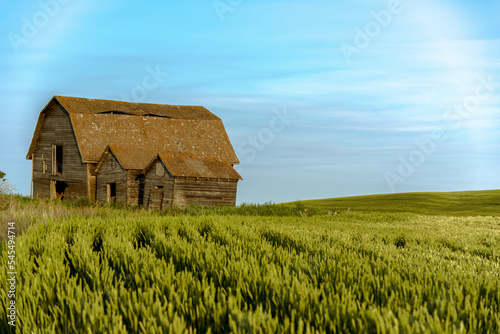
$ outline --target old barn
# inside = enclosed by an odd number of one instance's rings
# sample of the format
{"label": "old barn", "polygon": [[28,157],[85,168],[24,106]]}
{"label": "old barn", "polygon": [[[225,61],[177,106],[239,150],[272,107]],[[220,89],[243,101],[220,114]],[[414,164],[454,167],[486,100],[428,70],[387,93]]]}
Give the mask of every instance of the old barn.
{"label": "old barn", "polygon": [[26,159],[32,160],[32,193],[34,197],[73,200],[86,197],[99,202],[119,202],[159,209],[174,205],[182,207],[194,203],[205,205],[235,205],[237,184],[241,177],[232,166],[239,163],[221,120],[205,108],[198,106],[183,106],[137,103],[54,96],[40,114]]}

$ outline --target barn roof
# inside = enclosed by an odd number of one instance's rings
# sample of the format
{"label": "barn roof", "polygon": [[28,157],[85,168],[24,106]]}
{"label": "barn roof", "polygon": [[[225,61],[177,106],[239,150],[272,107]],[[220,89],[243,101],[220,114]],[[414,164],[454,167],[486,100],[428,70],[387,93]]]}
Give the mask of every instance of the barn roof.
{"label": "barn roof", "polygon": [[[193,177],[217,179],[225,179],[240,180],[242,178],[231,165],[224,161],[219,159],[207,158],[201,158],[197,157],[192,154],[177,154],[168,152],[170,153],[160,153],[158,156],[163,162],[172,176],[183,177]],[[154,160],[145,169],[146,172],[156,160]]]}
{"label": "barn roof", "polygon": [[130,147],[126,147],[115,145],[108,145],[101,156],[95,169],[93,173],[97,175],[109,154],[113,154],[116,158],[122,167],[126,170],[142,170],[153,160],[159,155],[156,152],[137,148]]}
{"label": "barn roof", "polygon": [[97,175],[109,154],[113,154],[125,170],[142,170],[144,174],[153,166],[156,161],[161,160],[165,165],[172,176],[177,177],[192,177],[216,179],[223,179],[238,180],[242,179],[241,177],[232,166],[223,160],[211,158],[200,158],[191,153],[180,154],[173,152],[168,152],[158,153],[153,151],[130,147],[126,147],[115,145],[108,145],[101,157],[93,174]]}
{"label": "barn roof", "polygon": [[50,109],[54,103],[59,103],[69,114],[82,157],[84,163],[97,163],[108,145],[122,146],[158,152],[174,152],[181,153],[190,152],[201,158],[210,158],[226,160],[230,165],[239,163],[221,120],[205,108],[198,106],[180,106],[101,100],[55,96],[44,109],[41,113],[27,158],[31,160],[42,126],[44,116]]}

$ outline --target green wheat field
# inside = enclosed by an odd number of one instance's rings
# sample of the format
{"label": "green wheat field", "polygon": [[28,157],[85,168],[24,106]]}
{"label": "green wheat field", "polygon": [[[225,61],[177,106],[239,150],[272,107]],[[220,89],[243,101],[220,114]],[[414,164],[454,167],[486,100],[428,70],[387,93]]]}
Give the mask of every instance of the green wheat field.
{"label": "green wheat field", "polygon": [[[196,206],[159,212],[116,206],[97,206],[86,202],[66,203],[30,199],[17,196],[0,198],[1,239],[0,278],[3,287],[7,286],[8,251],[15,249],[16,289],[16,329],[20,333],[500,333],[500,191],[475,192],[394,194],[263,205],[242,205],[236,208],[205,208]],[[0,333],[15,333],[7,318],[8,290],[1,288]],[[9,244],[7,230],[10,222],[15,222],[16,239]]]}

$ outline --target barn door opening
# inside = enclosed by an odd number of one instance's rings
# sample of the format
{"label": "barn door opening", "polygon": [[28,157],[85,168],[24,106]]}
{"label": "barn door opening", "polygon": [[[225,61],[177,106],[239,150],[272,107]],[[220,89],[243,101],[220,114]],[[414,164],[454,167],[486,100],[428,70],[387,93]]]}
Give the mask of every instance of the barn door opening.
{"label": "barn door opening", "polygon": [[110,203],[116,203],[116,183],[111,183],[107,184],[107,202]]}
{"label": "barn door opening", "polygon": [[64,194],[68,185],[66,182],[62,181],[56,181],[52,180],[51,182],[50,180],[50,199],[56,199],[63,200],[64,198]]}

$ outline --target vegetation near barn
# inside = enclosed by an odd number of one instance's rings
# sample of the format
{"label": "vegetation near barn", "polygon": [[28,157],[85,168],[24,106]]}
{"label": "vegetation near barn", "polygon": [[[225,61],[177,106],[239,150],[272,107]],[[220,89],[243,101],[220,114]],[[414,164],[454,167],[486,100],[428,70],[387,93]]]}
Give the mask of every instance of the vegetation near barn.
{"label": "vegetation near barn", "polygon": [[[83,201],[72,203],[32,200],[21,197],[2,197],[10,202],[1,207],[1,224],[14,220],[18,229],[27,228],[26,232],[16,239],[17,283],[16,310],[20,332],[105,333],[230,333],[307,333],[421,333],[496,333],[500,332],[500,217],[479,216],[482,206],[478,204],[476,216],[425,215],[413,213],[364,212],[335,207],[314,210],[307,202],[285,205],[246,205],[235,208],[208,208],[192,206],[183,210],[151,211],[106,205],[91,205]],[[6,322],[6,290],[0,291],[0,332],[13,332]],[[6,267],[7,243],[0,242],[1,266]],[[342,211],[337,215],[328,215],[326,209]],[[6,281],[6,271],[0,271],[0,280]]]}
{"label": "vegetation near barn", "polygon": [[0,195],[4,195],[11,194],[16,191],[16,187],[9,182],[6,177],[6,173],[0,171]]}

